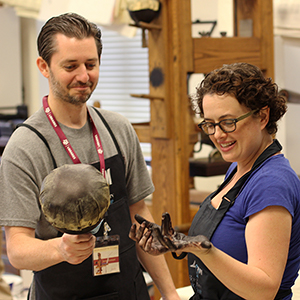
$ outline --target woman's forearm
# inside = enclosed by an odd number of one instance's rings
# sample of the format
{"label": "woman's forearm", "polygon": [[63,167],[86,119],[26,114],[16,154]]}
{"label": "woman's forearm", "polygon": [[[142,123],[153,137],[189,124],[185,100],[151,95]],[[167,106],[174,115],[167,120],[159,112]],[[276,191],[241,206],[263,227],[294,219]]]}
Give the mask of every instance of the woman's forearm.
{"label": "woman's forearm", "polygon": [[202,251],[193,250],[190,252],[201,258],[201,260],[212,273],[230,290],[241,297],[248,300],[263,300],[274,299],[280,284],[280,279],[275,275],[272,277],[267,274],[262,270],[257,267],[251,266],[238,261],[213,246],[205,255]]}

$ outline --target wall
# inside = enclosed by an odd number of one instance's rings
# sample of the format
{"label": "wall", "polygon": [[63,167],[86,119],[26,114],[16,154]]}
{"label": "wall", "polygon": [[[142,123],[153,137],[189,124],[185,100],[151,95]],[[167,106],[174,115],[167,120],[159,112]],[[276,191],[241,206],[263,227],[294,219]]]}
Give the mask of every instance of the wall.
{"label": "wall", "polygon": [[8,7],[0,7],[0,39],[1,43],[0,52],[0,107],[10,107],[22,104],[22,94],[21,71],[21,53],[20,30],[20,22],[13,9]]}
{"label": "wall", "polygon": [[41,100],[43,95],[47,94],[48,88],[48,84],[44,77],[40,73],[38,69],[36,64],[36,60],[38,56],[36,43],[36,39],[41,26],[41,23],[34,19],[28,18],[20,18],[21,24],[22,48],[22,62],[23,70],[22,74],[24,87],[24,102],[28,107],[28,111],[29,115],[33,114],[36,111],[41,107]]}
{"label": "wall", "polygon": [[[279,133],[281,136],[277,138],[282,142],[283,140],[284,153],[289,160],[292,167],[299,176],[300,174],[300,162],[299,157],[300,141],[298,131],[300,111],[300,86],[299,82],[300,74],[300,38],[288,37],[281,35],[275,35],[275,79],[278,84],[280,89],[285,89],[289,91],[291,96],[287,112],[280,124]],[[297,102],[299,103],[292,103]]]}
{"label": "wall", "polygon": [[[221,37],[220,32],[223,31],[227,32],[227,36],[233,36],[233,0],[209,0],[211,1],[203,0],[191,0],[191,15],[192,23],[199,19],[201,22],[214,21],[218,21],[210,37]],[[210,24],[193,24],[192,27],[192,37],[200,37],[199,32],[206,31],[210,31],[213,25]]]}
{"label": "wall", "polygon": [[274,20],[274,32],[275,72],[275,80],[278,84],[280,89],[285,89],[289,91],[290,95],[288,106],[288,110],[280,125],[279,135],[281,134],[279,140],[283,141],[284,153],[289,160],[292,167],[299,176],[300,174],[300,164],[299,155],[300,141],[298,131],[298,123],[300,112],[300,86],[299,82],[300,74],[300,25],[299,21],[300,15],[300,0],[274,0],[273,10]]}

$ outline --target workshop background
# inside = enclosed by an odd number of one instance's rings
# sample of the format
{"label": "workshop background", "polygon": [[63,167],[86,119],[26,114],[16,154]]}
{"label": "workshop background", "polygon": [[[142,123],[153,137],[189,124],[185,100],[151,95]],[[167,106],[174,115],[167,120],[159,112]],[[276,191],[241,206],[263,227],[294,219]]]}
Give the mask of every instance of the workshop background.
{"label": "workshop background", "polygon": [[[20,119],[25,115],[29,116],[40,108],[43,95],[48,94],[48,87],[46,79],[39,73],[35,62],[38,55],[36,48],[36,38],[42,25],[49,17],[68,11],[74,11],[84,15],[89,19],[97,23],[102,28],[104,49],[101,62],[99,83],[89,103],[99,102],[103,108],[121,113],[133,123],[150,122],[150,100],[132,97],[131,94],[149,94],[149,78],[148,51],[147,47],[143,47],[143,31],[139,28],[127,25],[133,22],[126,9],[126,0],[88,0],[84,1],[74,0],[0,0],[0,115],[15,115],[20,113]],[[279,125],[279,130],[277,136],[283,146],[283,152],[290,162],[296,173],[300,175],[300,163],[299,156],[300,140],[297,130],[300,111],[300,0],[273,0],[274,40],[274,53],[275,81],[288,97],[288,111]],[[192,33],[193,37],[199,37],[200,32],[210,33],[211,37],[221,37],[221,32],[226,32],[227,37],[234,36],[233,25],[234,20],[233,11],[234,0],[191,0],[191,11]],[[2,251],[7,273],[15,275],[7,275],[6,278],[12,287],[15,299],[25,299],[23,291],[29,287],[32,275],[30,271],[18,271],[10,267],[6,255],[5,257],[5,242]],[[193,189],[205,193],[215,189],[225,175],[214,176],[193,178]],[[207,157],[212,151],[211,146],[197,142],[194,146],[194,157],[198,158]],[[193,74],[189,77],[188,86],[188,92],[193,93],[196,86],[200,81],[204,74]],[[142,142],[141,144],[147,163],[151,161],[151,144]],[[300,299],[300,283],[297,282],[293,290],[295,300]],[[8,135],[0,135],[0,147],[4,145],[9,137],[10,128],[7,128]],[[251,20],[245,23],[245,35],[251,35]],[[5,129],[6,123],[0,119],[1,124]],[[148,284],[151,289],[151,277]],[[93,10],[86,9],[93,6]],[[151,168],[149,163],[149,173]]]}

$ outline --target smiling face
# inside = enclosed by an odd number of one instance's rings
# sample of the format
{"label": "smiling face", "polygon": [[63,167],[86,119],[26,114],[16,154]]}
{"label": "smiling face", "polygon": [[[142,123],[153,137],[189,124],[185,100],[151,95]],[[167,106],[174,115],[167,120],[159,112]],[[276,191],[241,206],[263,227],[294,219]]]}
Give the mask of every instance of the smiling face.
{"label": "smiling face", "polygon": [[[212,141],[221,154],[224,160],[230,162],[236,162],[241,166],[251,166],[255,160],[270,142],[270,138],[265,129],[266,117],[262,118],[258,116],[252,116],[252,115],[236,123],[236,130],[230,133],[226,133],[221,130],[219,126],[215,126],[215,133],[209,136]],[[203,99],[203,109],[205,121],[217,123],[225,119],[235,119],[245,114],[251,110],[240,104],[237,99],[227,94],[222,95],[212,94],[206,94]]]}
{"label": "smiling face", "polygon": [[85,103],[90,97],[98,82],[99,74],[99,62],[97,49],[94,37],[91,37],[82,39],[70,38],[61,34],[57,34],[56,39],[56,52],[52,55],[50,66],[45,63],[45,67],[43,75],[49,79],[50,92],[49,97],[69,103],[80,105]]}

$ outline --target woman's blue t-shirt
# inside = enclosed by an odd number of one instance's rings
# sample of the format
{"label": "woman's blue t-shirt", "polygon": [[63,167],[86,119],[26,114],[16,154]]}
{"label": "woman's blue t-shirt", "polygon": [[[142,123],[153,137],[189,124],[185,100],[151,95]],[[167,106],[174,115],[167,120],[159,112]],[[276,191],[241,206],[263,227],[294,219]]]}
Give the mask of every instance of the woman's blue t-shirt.
{"label": "woman's blue t-shirt", "polygon": [[[270,157],[259,168],[252,173],[246,182],[244,187],[236,199],[234,205],[230,208],[217,228],[211,240],[216,247],[238,260],[247,264],[247,251],[245,239],[245,227],[250,216],[260,211],[269,206],[283,206],[289,211],[293,218],[291,238],[288,259],[280,289],[287,289],[291,287],[297,277],[300,263],[300,182],[298,177],[291,167],[287,159],[281,154]],[[226,177],[235,169],[237,163],[233,163],[228,170]]]}

